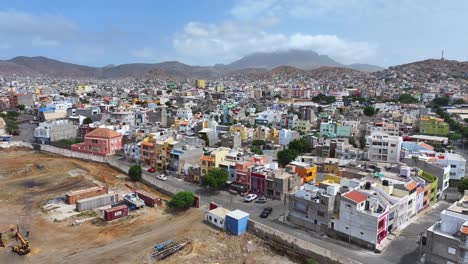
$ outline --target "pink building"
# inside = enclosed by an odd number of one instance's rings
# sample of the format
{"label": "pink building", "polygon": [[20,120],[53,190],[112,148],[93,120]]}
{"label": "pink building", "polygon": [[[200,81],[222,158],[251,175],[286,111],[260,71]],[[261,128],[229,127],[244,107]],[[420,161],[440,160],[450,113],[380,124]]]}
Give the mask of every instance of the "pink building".
{"label": "pink building", "polygon": [[115,152],[122,149],[122,135],[118,133],[113,130],[105,128],[98,128],[84,135],[84,143],[74,144],[71,146],[71,150],[79,152],[90,153],[90,154],[103,156],[116,154]]}
{"label": "pink building", "polygon": [[249,185],[250,187],[251,181],[250,177],[251,175],[251,170],[252,168],[255,164],[262,165],[266,164],[266,158],[263,156],[255,156],[246,161],[241,161],[237,162],[235,166],[236,178],[236,182],[243,184]]}

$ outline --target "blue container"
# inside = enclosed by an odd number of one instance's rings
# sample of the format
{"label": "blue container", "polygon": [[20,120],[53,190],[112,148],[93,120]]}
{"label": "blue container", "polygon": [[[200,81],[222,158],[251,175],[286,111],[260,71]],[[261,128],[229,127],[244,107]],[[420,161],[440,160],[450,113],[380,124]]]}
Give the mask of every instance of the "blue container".
{"label": "blue container", "polygon": [[232,234],[238,236],[246,232],[249,218],[249,214],[240,210],[236,210],[226,214],[225,222],[227,231]]}

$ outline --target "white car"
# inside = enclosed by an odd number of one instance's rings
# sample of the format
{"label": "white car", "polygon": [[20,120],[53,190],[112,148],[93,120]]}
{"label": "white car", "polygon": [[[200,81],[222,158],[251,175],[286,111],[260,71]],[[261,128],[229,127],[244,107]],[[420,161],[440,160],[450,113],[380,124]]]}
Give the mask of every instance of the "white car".
{"label": "white car", "polygon": [[257,195],[255,194],[249,194],[245,196],[244,199],[245,202],[250,202],[256,199],[257,199]]}
{"label": "white car", "polygon": [[156,178],[160,180],[165,181],[167,180],[167,176],[166,176],[163,174],[159,175],[156,177]]}

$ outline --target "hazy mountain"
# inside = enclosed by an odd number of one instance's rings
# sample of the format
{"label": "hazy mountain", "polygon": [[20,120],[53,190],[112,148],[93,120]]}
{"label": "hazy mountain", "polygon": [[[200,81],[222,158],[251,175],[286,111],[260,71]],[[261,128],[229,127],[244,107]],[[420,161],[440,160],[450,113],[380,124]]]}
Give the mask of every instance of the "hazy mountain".
{"label": "hazy mountain", "polygon": [[367,72],[374,72],[384,70],[385,68],[379,66],[368,64],[363,64],[356,63],[348,65],[347,64],[347,68],[350,68],[356,70]]}
{"label": "hazy mountain", "polygon": [[99,76],[101,72],[101,68],[98,68],[68,63],[40,56],[36,57],[31,57],[19,56],[6,61],[7,62],[11,63],[25,67],[34,72],[40,74],[57,77],[95,77]]}
{"label": "hazy mountain", "polygon": [[281,66],[290,66],[302,69],[313,69],[322,66],[343,66],[326,55],[320,55],[317,53],[312,51],[294,50],[288,50],[290,51],[253,53],[244,57],[227,65],[217,65],[216,67],[229,70],[235,70],[249,68],[259,68],[272,69]]}

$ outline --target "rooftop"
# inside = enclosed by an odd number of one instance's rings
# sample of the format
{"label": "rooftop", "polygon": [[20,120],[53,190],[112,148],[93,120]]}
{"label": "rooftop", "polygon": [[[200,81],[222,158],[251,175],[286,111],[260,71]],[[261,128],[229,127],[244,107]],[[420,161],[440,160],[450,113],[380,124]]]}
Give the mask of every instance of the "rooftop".
{"label": "rooftop", "polygon": [[367,196],[358,192],[359,191],[351,191],[347,193],[342,196],[345,197],[350,200],[358,204],[367,200]]}

